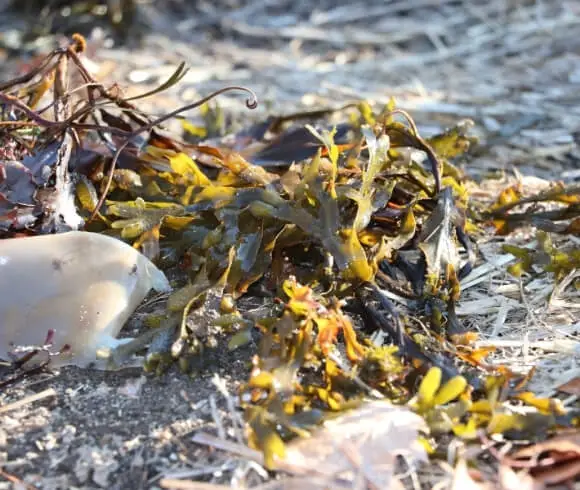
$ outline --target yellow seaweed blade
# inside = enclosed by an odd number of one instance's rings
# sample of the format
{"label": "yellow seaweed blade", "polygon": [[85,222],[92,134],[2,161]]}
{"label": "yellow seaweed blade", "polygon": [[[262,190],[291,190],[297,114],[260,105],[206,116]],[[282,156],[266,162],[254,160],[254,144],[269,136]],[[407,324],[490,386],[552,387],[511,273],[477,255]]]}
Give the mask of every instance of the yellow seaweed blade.
{"label": "yellow seaweed blade", "polygon": [[421,406],[431,406],[435,395],[440,386],[442,375],[441,369],[437,367],[431,367],[423,379],[418,390],[418,400]]}
{"label": "yellow seaweed blade", "polygon": [[439,390],[434,397],[433,401],[435,405],[444,405],[455,399],[464,392],[467,386],[467,380],[462,376],[455,376],[455,377],[446,382]]}

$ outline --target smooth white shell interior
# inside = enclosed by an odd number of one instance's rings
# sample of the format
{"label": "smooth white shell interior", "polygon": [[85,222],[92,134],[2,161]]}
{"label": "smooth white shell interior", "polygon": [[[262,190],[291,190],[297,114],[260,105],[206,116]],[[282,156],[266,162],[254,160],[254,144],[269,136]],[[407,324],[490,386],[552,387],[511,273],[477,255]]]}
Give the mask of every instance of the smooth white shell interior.
{"label": "smooth white shell interior", "polygon": [[119,342],[114,339],[126,321],[152,288],[158,291],[167,291],[171,289],[166,277],[149,259],[127,244],[115,238],[95,233],[74,231],[60,234],[0,240],[0,358],[8,358],[7,354],[17,346],[43,345],[49,331],[53,331],[53,349],[57,350],[65,345],[70,346],[70,352],[53,358],[54,365],[73,364],[84,366],[95,360],[97,351],[104,347],[113,347]]}

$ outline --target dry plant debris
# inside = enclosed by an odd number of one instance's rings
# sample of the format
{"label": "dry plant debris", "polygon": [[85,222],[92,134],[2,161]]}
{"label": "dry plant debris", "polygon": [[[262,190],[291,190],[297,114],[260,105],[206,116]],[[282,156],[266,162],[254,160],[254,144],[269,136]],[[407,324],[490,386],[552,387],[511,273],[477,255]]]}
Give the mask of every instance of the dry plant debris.
{"label": "dry plant debris", "polygon": [[[469,134],[471,121],[461,121],[443,133],[427,138],[421,137],[411,116],[391,102],[377,111],[364,101],[338,108],[269,119],[222,138],[207,139],[220,123],[219,110],[206,104],[215,95],[233,89],[249,92],[248,107],[258,103],[249,88],[229,87],[156,119],[140,111],[135,101],[171,87],[187,73],[183,64],[158,88],[128,99],[115,86],[107,87],[95,80],[83,63],[84,39],[76,35],[70,44],[52,52],[28,73],[0,85],[0,158],[0,233],[6,238],[84,228],[131,242],[172,277],[177,290],[168,296],[164,310],[145,319],[148,327],[142,337],[115,350],[110,366],[122,363],[131,354],[144,351],[144,370],[161,373],[175,363],[187,374],[203,368],[205,353],[224,339],[232,349],[254,341],[258,344],[238,400],[244,411],[248,445],[263,452],[265,467],[276,469],[292,446],[286,442],[297,437],[309,437],[317,425],[341,412],[368,414],[370,399],[382,399],[421,417],[425,423],[418,440],[433,459],[445,457],[451,439],[463,441],[467,448],[482,445],[505,468],[517,467],[524,457],[535,488],[571,480],[578,475],[578,451],[570,448],[562,457],[547,441],[507,456],[496,447],[508,441],[533,444],[566,430],[577,438],[578,409],[566,406],[554,392],[548,396],[530,390],[534,369],[516,370],[494,354],[501,341],[481,339],[462,318],[497,305],[502,316],[513,303],[478,297],[463,302],[463,295],[501,266],[514,279],[522,304],[531,305],[525,288],[550,304],[578,296],[580,198],[577,187],[555,182],[529,196],[520,181],[488,197],[454,165],[476,141]],[[161,125],[186,110],[201,107],[207,124],[203,127],[183,124],[190,143],[162,131]],[[536,242],[528,248],[505,244],[491,263],[483,251],[493,237],[537,229]],[[505,481],[519,476],[506,470],[486,479],[484,488],[507,488]],[[259,308],[248,307],[243,298],[259,298]],[[578,343],[573,337],[567,345],[555,347],[576,351]],[[15,362],[14,371],[23,370],[22,362]],[[371,477],[364,476],[364,482],[374,488]],[[541,281],[549,275],[556,286]]]}

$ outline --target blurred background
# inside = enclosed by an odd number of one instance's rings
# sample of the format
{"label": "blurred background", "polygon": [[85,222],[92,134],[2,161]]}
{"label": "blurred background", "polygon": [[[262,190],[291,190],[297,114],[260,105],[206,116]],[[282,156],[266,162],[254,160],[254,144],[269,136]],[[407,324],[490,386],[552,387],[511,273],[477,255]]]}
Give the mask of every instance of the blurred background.
{"label": "blurred background", "polygon": [[240,95],[225,95],[218,100],[226,112],[245,119],[331,106],[362,99],[381,105],[394,96],[399,107],[410,110],[426,136],[465,117],[476,121],[476,133],[486,145],[477,152],[470,172],[480,174],[517,167],[519,171],[552,179],[555,173],[565,180],[580,180],[580,97],[580,3],[576,0],[371,0],[359,1],[337,0],[148,0],[68,1],[0,0],[0,77],[4,80],[29,68],[40,55],[64,43],[73,32],[81,32],[90,42],[86,55],[97,78],[107,83],[116,83],[129,95],[153,88],[169,77],[182,60],[191,68],[181,84],[141,103],[142,108],[156,113],[166,112],[226,85],[244,85],[256,91],[261,101],[259,109],[249,114]]}

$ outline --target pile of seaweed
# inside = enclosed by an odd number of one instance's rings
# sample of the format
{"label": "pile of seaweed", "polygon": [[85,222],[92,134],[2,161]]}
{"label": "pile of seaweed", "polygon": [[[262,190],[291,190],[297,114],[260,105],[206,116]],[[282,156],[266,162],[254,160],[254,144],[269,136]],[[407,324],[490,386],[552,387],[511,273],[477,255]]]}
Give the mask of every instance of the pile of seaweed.
{"label": "pile of seaweed", "polygon": [[[441,134],[423,139],[410,115],[392,103],[376,110],[363,101],[343,107],[269,118],[234,134],[217,137],[223,127],[223,114],[208,101],[228,89],[248,92],[248,107],[256,106],[256,96],[246,88],[232,86],[158,118],[141,112],[136,102],[176,84],[187,70],[182,64],[160,88],[128,99],[116,85],[107,87],[93,77],[83,63],[84,38],[75,35],[71,44],[52,51],[33,70],[0,85],[0,237],[58,232],[79,227],[116,236],[131,243],[166,270],[178,288],[167,299],[163,312],[148,316],[145,336],[116,353],[118,360],[147,343],[144,369],[160,373],[176,362],[186,373],[203,367],[204,352],[225,341],[231,349],[255,343],[240,401],[246,416],[250,444],[262,450],[268,465],[284,453],[284,441],[304,434],[330,414],[352,408],[373,397],[409,407],[424,418],[429,429],[422,441],[432,454],[444,453],[442,434],[471,440],[499,432],[506,438],[525,439],[577,424],[578,412],[565,409],[559,399],[539,398],[525,388],[533,372],[521,374],[487,360],[494,347],[475,348],[476,335],[455,314],[464,280],[482,259],[477,242],[492,233],[505,234],[532,224],[538,231],[539,249],[507,248],[520,260],[509,269],[513,275],[553,273],[559,282],[580,266],[579,249],[559,250],[552,245],[551,234],[579,235],[580,197],[577,189],[556,183],[538,195],[524,197],[516,186],[507,187],[492,204],[471,199],[472,184],[458,165],[476,140],[468,134],[473,122],[464,120]],[[199,106],[204,125],[183,121],[184,139],[165,133],[163,123]],[[566,287],[580,287],[577,280]]]}

